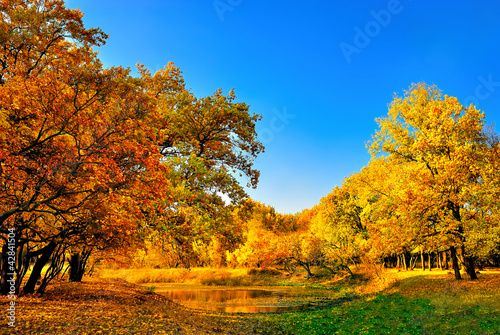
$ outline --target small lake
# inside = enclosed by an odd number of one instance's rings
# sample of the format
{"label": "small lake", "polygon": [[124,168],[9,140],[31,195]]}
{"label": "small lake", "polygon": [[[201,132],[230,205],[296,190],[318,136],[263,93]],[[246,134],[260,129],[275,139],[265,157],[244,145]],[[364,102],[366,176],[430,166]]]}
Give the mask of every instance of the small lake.
{"label": "small lake", "polygon": [[299,287],[267,287],[263,288],[251,287],[253,288],[244,287],[218,288],[169,284],[158,283],[143,285],[150,288],[154,287],[154,292],[161,294],[178,303],[190,308],[193,308],[231,313],[270,313],[295,311],[308,309],[331,299],[337,293],[330,290],[310,289]]}

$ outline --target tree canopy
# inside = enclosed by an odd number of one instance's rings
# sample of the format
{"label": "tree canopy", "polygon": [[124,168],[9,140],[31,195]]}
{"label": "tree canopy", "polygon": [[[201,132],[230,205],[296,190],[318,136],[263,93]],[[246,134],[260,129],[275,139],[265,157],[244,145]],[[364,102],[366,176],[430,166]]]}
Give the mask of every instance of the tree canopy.
{"label": "tree canopy", "polygon": [[[16,293],[30,267],[31,273],[22,290],[26,293],[43,292],[50,281],[61,273],[67,261],[70,265],[70,280],[80,281],[91,253],[117,259],[122,255],[139,262],[170,267],[199,265],[259,267],[278,266],[292,274],[299,265],[313,277],[312,265],[332,272],[348,272],[354,264],[402,262],[406,268],[412,268],[418,255],[425,269],[424,256],[450,259],[457,279],[461,278],[461,265],[472,280],[476,278],[475,266],[492,261],[498,265],[500,252],[499,200],[500,170],[499,136],[485,122],[485,115],[473,105],[463,106],[456,98],[445,95],[436,87],[422,83],[414,84],[401,96],[395,95],[386,117],[376,119],[379,127],[367,147],[373,158],[364,168],[348,177],[312,208],[295,214],[278,214],[274,208],[248,198],[237,177],[247,177],[247,187],[256,187],[260,176],[253,163],[265,147],[258,141],[255,125],[262,117],[250,112],[250,106],[238,100],[233,89],[225,95],[220,88],[208,97],[196,97],[187,87],[180,69],[171,63],[153,74],[139,63],[137,76],[121,66],[104,68],[95,49],[106,43],[107,35],[98,28],[86,28],[82,22],[83,12],[66,8],[62,0],[7,0],[0,4],[0,234],[2,247],[0,292],[8,293],[7,274],[16,271]],[[148,252],[155,257],[153,262],[146,262]],[[15,247],[7,243],[13,236]],[[14,262],[7,256],[16,255]]]}
{"label": "tree canopy", "polygon": [[[188,230],[209,232],[216,228],[209,223],[227,218],[227,207],[234,206],[247,196],[233,174],[239,173],[248,177],[250,186],[256,187],[259,172],[253,168],[253,161],[264,148],[257,140],[255,124],[261,117],[250,113],[247,104],[235,102],[236,96],[232,90],[226,97],[220,89],[209,97],[197,98],[185,86],[180,69],[171,64],[153,74],[139,64],[139,76],[132,76],[130,70],[122,67],[103,68],[94,48],[105,44],[107,35],[98,28],[84,28],[81,11],[66,8],[62,0],[14,0],[1,3],[0,53],[0,230],[4,236],[13,228],[16,235],[17,263],[10,266],[18,273],[18,288],[32,258],[40,260],[24,289],[28,293],[33,291],[42,267],[51,259],[53,265],[68,252],[79,255],[95,248],[102,249],[132,245],[140,240],[145,228],[160,228],[152,224],[155,218],[174,225],[168,232],[178,239],[186,235],[177,228],[189,225]],[[2,257],[2,290],[6,288],[7,257]],[[232,200],[233,204],[226,204],[222,199],[223,194]],[[8,252],[4,243],[3,256]]]}

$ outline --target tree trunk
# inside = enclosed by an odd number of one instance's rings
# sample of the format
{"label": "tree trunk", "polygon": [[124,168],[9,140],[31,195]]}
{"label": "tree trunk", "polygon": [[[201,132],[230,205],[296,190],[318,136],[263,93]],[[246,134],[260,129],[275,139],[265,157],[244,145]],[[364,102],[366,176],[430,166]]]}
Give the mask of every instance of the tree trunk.
{"label": "tree trunk", "polygon": [[9,268],[8,261],[8,247],[7,243],[5,243],[2,248],[1,261],[1,266],[0,264],[1,271],[0,292],[1,295],[8,295],[10,290],[10,283],[6,280],[8,280],[8,275],[7,275],[10,271],[7,269]]}
{"label": "tree trunk", "polygon": [[421,266],[423,271],[425,271],[426,268],[425,265],[424,253],[422,249],[421,254]]}
{"label": "tree trunk", "polygon": [[456,251],[458,262],[458,263],[460,270],[462,270],[464,269],[463,264],[464,264],[462,252],[461,253],[462,249],[461,248],[457,248]]}
{"label": "tree trunk", "polygon": [[444,269],[448,270],[449,269],[448,258],[448,251],[444,251],[443,254]]}
{"label": "tree trunk", "polygon": [[310,278],[314,276],[311,271],[310,268],[309,264],[304,262],[300,262],[299,264],[305,269],[308,275],[307,279],[308,278]]}
{"label": "tree trunk", "polygon": [[462,279],[461,277],[459,265],[458,264],[458,260],[456,250],[454,246],[453,246],[451,247],[450,248],[450,253],[452,261],[452,264],[455,276],[455,279],[458,280]]}
{"label": "tree trunk", "polygon": [[51,256],[50,263],[42,280],[37,290],[37,293],[42,294],[44,293],[46,288],[50,281],[56,277],[62,270],[64,266],[65,260],[65,254],[66,248],[64,245],[60,244],[52,254]]}
{"label": "tree trunk", "polygon": [[461,247],[463,260],[463,264],[466,272],[469,276],[471,280],[473,280],[478,279],[478,278],[475,271],[474,261],[473,257],[467,256],[466,257],[465,248],[463,244]]}
{"label": "tree trunk", "polygon": [[402,255],[403,259],[403,260],[405,271],[409,271],[407,270],[411,269],[411,254],[408,252],[406,252]]}
{"label": "tree trunk", "polygon": [[30,276],[28,280],[23,289],[23,293],[30,294],[34,293],[36,284],[38,280],[41,276],[41,272],[43,268],[47,263],[56,247],[56,243],[52,241],[40,251],[43,251],[40,256],[37,260],[34,266]]}
{"label": "tree trunk", "polygon": [[69,280],[76,282],[81,282],[86,268],[87,262],[90,256],[91,251],[84,251],[80,253],[72,253],[70,260],[70,269]]}
{"label": "tree trunk", "polygon": [[410,259],[410,270],[414,270],[414,268],[415,268],[418,257],[416,256],[412,256]]}
{"label": "tree trunk", "polygon": [[433,270],[432,269],[433,264],[432,263],[432,252],[429,252],[428,255],[428,259],[429,271]]}

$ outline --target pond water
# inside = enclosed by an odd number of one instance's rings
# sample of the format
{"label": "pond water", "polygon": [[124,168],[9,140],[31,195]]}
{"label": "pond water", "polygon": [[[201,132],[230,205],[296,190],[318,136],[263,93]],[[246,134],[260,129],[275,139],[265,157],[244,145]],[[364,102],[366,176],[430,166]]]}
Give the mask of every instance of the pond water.
{"label": "pond water", "polygon": [[196,287],[177,286],[170,284],[150,284],[146,287],[154,287],[154,291],[165,296],[174,301],[187,307],[230,313],[268,313],[294,311],[308,309],[332,298],[333,291],[313,289],[282,287],[248,288],[244,287],[232,288],[218,288]]}

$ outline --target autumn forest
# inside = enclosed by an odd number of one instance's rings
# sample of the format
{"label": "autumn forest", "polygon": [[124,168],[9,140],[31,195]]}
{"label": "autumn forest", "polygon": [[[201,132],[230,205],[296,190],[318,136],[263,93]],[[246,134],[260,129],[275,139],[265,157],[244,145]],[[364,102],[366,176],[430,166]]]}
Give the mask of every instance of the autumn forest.
{"label": "autumn forest", "polygon": [[[411,84],[403,94],[395,94],[386,116],[380,117],[367,148],[372,158],[360,171],[350,174],[315,206],[295,214],[281,214],[270,205],[249,198],[243,186],[257,188],[260,174],[253,164],[265,148],[259,140],[255,125],[262,119],[232,91],[216,90],[211,96],[195,96],[184,81],[181,69],[170,63],[154,73],[140,63],[135,71],[125,67],[104,67],[96,50],[109,38],[101,29],[84,27],[81,11],[67,8],[62,0],[2,0],[0,10],[0,222],[1,272],[0,287],[5,309],[14,295],[26,306],[31,299],[43,299],[45,293],[55,296],[62,285],[72,285],[74,291],[103,272],[127,269],[134,272],[162,270],[189,271],[202,268],[226,271],[238,269],[253,273],[292,278],[317,285],[336,280],[360,280],[365,275],[380,281],[389,271],[423,273],[441,270],[451,285],[480,282],[483,271],[496,271],[500,264],[500,137],[486,121],[485,112],[445,94],[438,87],[421,82]],[[16,309],[19,328],[33,330],[30,325],[21,325],[23,308]],[[175,327],[171,333],[199,333]],[[274,321],[261,320],[264,328]],[[35,316],[45,312],[34,307]]]}

